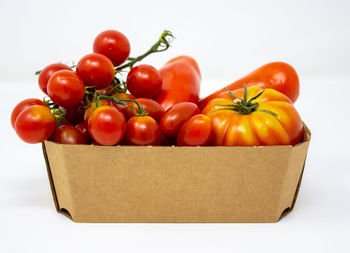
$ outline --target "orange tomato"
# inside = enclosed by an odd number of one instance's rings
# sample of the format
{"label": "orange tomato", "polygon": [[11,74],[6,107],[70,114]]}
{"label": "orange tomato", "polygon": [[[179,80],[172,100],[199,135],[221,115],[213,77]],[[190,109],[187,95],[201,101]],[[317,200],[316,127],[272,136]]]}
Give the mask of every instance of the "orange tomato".
{"label": "orange tomato", "polygon": [[231,94],[228,92],[219,94],[219,98],[212,99],[203,110],[202,113],[209,116],[212,119],[214,131],[214,145],[221,146],[249,146],[272,145],[293,145],[298,143],[302,140],[303,132],[303,126],[301,118],[288,97],[277,91],[272,89],[264,89],[254,86],[247,89],[245,94],[244,89],[235,90]]}

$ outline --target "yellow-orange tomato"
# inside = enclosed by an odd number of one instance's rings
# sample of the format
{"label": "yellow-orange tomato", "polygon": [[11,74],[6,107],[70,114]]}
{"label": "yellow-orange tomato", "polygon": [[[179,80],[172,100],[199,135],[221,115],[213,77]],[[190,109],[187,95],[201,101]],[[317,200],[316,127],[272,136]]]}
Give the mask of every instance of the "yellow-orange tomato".
{"label": "yellow-orange tomato", "polygon": [[219,146],[249,146],[272,145],[293,145],[298,143],[302,140],[303,130],[303,125],[300,117],[289,98],[275,90],[271,89],[264,89],[254,86],[247,89],[246,95],[244,89],[235,90],[231,94],[227,91],[220,93],[217,98],[211,100],[203,110],[202,113],[209,116],[212,120],[215,134],[213,144]]}

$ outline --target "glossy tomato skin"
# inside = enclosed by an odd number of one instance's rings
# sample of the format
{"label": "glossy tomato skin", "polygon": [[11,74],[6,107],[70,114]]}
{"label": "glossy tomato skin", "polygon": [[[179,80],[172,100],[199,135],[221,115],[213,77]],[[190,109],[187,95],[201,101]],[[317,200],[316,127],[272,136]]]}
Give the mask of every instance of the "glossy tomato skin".
{"label": "glossy tomato skin", "polygon": [[61,70],[54,73],[49,80],[47,88],[49,97],[51,98],[54,103],[60,106],[65,107],[70,107],[75,106],[81,103],[82,99],[84,98],[85,92],[84,84],[83,83],[77,74],[72,71],[68,70]]}
{"label": "glossy tomato skin", "polygon": [[54,135],[54,141],[61,144],[86,144],[86,140],[83,134],[79,131],[72,125],[68,124],[64,124],[66,125],[62,125],[56,129],[56,131]]}
{"label": "glossy tomato skin", "polygon": [[77,65],[76,70],[77,73],[81,78],[85,86],[92,86],[98,89],[103,89],[108,87],[112,82],[114,78],[115,72],[114,67],[112,63],[108,58],[101,54],[93,53],[94,54],[89,54],[80,59]]}
{"label": "glossy tomato skin", "polygon": [[15,130],[18,136],[24,141],[28,143],[39,143],[44,141],[48,139],[52,135],[55,130],[56,126],[56,121],[53,115],[50,110],[47,106],[39,105],[35,105],[26,108],[19,114],[16,120],[15,125]]}
{"label": "glossy tomato skin", "polygon": [[[119,111],[123,113],[123,114],[127,119],[127,109],[130,103],[131,102],[125,101],[122,102],[126,104],[127,105],[123,105],[115,103],[114,105]],[[134,99],[136,98],[132,95],[128,93],[116,93],[112,95],[114,98],[123,99]]]}
{"label": "glossy tomato skin", "polygon": [[[245,84],[247,87],[254,86],[258,86],[264,88],[269,88],[274,89],[287,96],[292,102],[296,101],[299,95],[299,78],[294,68],[290,65],[286,63],[282,62],[273,62],[264,65],[255,70],[244,77],[226,86],[226,88],[232,91],[237,89],[241,89]],[[209,101],[217,97],[220,93],[225,92],[225,89],[221,89],[200,101],[200,108],[203,109]]]}
{"label": "glossy tomato skin", "polygon": [[162,86],[161,91],[155,99],[162,107],[166,110],[178,103],[183,102],[192,102],[198,104],[200,88],[201,76],[198,65],[195,60],[191,57],[187,56],[179,56],[169,61],[159,70],[162,78]]}
{"label": "glossy tomato skin", "polygon": [[213,139],[214,135],[213,127],[211,118],[205,115],[201,114],[197,114],[186,121],[180,129],[177,138],[177,146],[206,146],[210,145]]}
{"label": "glossy tomato skin", "polygon": [[127,80],[127,86],[130,93],[136,97],[154,98],[156,96],[160,93],[162,85],[162,79],[159,71],[150,65],[142,64],[144,65],[139,65],[131,69],[132,70],[128,73]]}
{"label": "glossy tomato skin", "polygon": [[126,143],[130,145],[137,145],[141,146],[150,145],[159,145],[161,141],[161,132],[160,128],[158,124],[152,117],[148,116],[134,116],[128,120],[127,126],[126,139]]}
{"label": "glossy tomato skin", "polygon": [[48,82],[53,73],[54,73],[60,70],[72,70],[70,67],[64,64],[60,63],[55,63],[49,65],[42,70],[41,71],[39,75],[38,80],[39,88],[46,94],[48,94],[47,89]]}
{"label": "glossy tomato skin", "polygon": [[86,125],[84,121],[81,122],[75,125],[75,127],[84,137],[86,141],[86,143],[89,143],[93,141],[93,140],[88,131],[87,125]]}
{"label": "glossy tomato skin", "polygon": [[182,126],[186,121],[187,120],[193,116],[200,113],[200,111],[197,105],[193,103],[189,102],[183,102],[175,105],[165,112],[162,117],[160,121],[160,126],[163,133],[164,134],[168,136],[176,136],[178,132]]}
{"label": "glossy tomato skin", "polygon": [[[85,111],[84,116],[84,121],[87,126],[88,124],[88,122],[89,118],[92,113],[97,107],[96,102],[92,103]],[[103,105],[114,106],[113,102],[106,100],[100,100],[100,105]]]}
{"label": "glossy tomato skin", "polygon": [[[155,101],[151,99],[147,98],[138,98],[135,100],[139,102],[139,103],[148,114],[148,116],[152,117],[153,118],[158,122],[159,122],[164,112],[165,112],[163,108]],[[130,102],[126,112],[126,115],[128,119],[134,116],[134,114],[131,108],[132,105],[134,107],[136,112],[139,113],[138,107],[137,107],[136,103],[132,102]]]}
{"label": "glossy tomato skin", "polygon": [[[303,125],[300,117],[293,105],[291,100],[286,96],[272,89],[265,89],[262,95],[252,102],[258,103],[257,109],[249,114],[241,114],[227,107],[221,108],[214,105],[221,105],[234,104],[232,97],[228,93],[219,95],[222,97],[211,100],[203,110],[202,113],[209,116],[212,119],[214,131],[214,140],[213,145],[220,146],[252,146],[275,145],[294,145],[298,143],[302,140],[303,132]],[[256,95],[264,89],[254,86],[248,89],[248,100]],[[243,89],[232,91],[238,99],[243,99]]]}
{"label": "glossy tomato skin", "polygon": [[130,53],[130,45],[129,41],[125,35],[118,31],[114,30],[106,30],[101,33],[96,37],[94,41],[93,48],[94,53],[98,53],[103,55],[110,59],[114,66],[118,66],[124,62],[125,62],[128,57]]}
{"label": "glossy tomato skin", "polygon": [[26,99],[17,104],[13,110],[11,116],[11,124],[14,129],[15,127],[15,122],[19,114],[25,109],[31,106],[36,105],[41,105],[45,106],[45,103],[42,101],[38,99],[34,98],[28,98],[30,99]]}
{"label": "glossy tomato skin", "polygon": [[88,129],[89,133],[94,140],[103,145],[114,145],[121,141],[125,134],[126,128],[126,121],[123,115],[119,110],[114,107],[110,106],[100,106],[93,111],[88,121]]}
{"label": "glossy tomato skin", "polygon": [[84,113],[85,115],[84,105],[83,103],[79,104],[79,105],[71,107],[61,107],[60,110],[64,113],[64,117],[66,121],[74,125],[84,120]]}

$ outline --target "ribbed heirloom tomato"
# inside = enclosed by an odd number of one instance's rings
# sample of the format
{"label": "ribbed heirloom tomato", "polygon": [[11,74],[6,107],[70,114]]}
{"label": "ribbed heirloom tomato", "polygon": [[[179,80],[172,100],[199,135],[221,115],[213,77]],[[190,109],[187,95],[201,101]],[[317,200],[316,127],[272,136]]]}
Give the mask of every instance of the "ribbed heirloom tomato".
{"label": "ribbed heirloom tomato", "polygon": [[254,86],[247,89],[241,89],[231,92],[221,93],[219,98],[212,99],[203,110],[202,113],[207,115],[212,119],[214,130],[214,145],[221,146],[249,146],[272,145],[293,145],[299,143],[302,139],[303,131],[303,125],[300,117],[289,98],[275,90],[271,89],[264,89]]}

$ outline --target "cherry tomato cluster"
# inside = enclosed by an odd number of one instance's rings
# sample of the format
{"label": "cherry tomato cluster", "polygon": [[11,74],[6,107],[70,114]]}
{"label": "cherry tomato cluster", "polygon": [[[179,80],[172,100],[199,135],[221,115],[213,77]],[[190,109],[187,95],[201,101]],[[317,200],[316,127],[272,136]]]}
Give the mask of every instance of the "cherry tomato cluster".
{"label": "cherry tomato cluster", "polygon": [[[191,92],[183,92],[184,99],[177,100],[172,99],[179,96],[179,90],[170,94],[164,91],[164,85],[168,87],[168,78],[163,82],[161,72],[152,66],[144,64],[133,66],[151,53],[164,51],[170,46],[171,32],[165,31],[155,45],[143,55],[134,58],[130,57],[130,43],[125,35],[115,30],[108,30],[98,34],[93,43],[93,52],[82,57],[76,65],[71,66],[61,63],[56,63],[49,65],[40,71],[38,79],[39,88],[49,97],[42,100],[32,98],[21,101],[13,110],[11,117],[11,123],[17,134],[24,141],[30,143],[40,143],[48,139],[63,144],[122,145],[210,145],[213,135],[211,119],[207,116],[201,114],[198,105],[200,75],[198,66],[192,58],[183,56],[180,61],[187,60],[194,70],[196,81]],[[123,77],[128,68],[129,70],[124,82]],[[178,67],[183,69],[184,63]]]}

